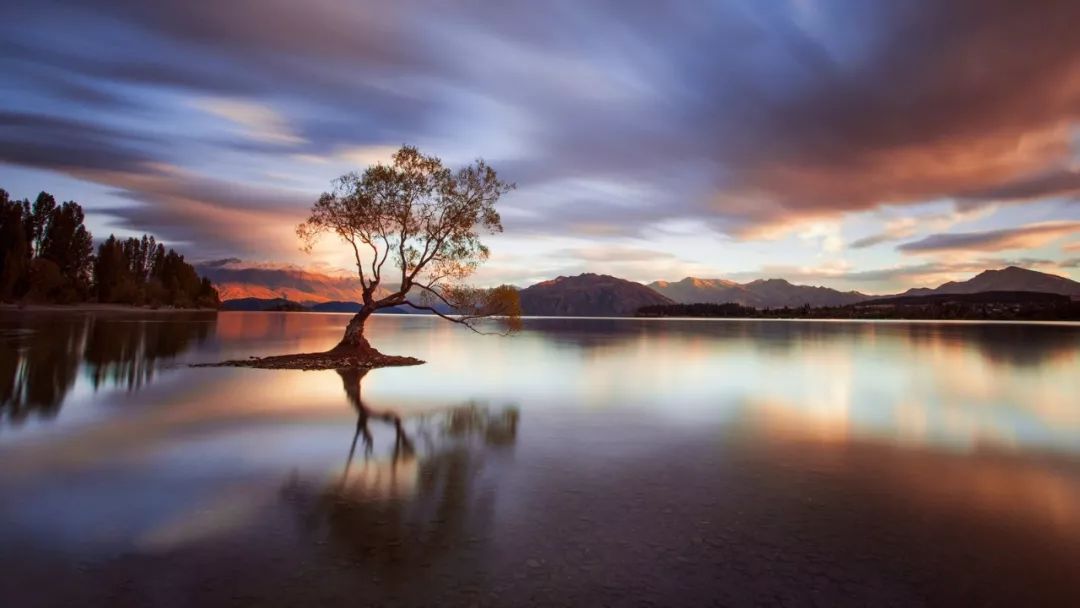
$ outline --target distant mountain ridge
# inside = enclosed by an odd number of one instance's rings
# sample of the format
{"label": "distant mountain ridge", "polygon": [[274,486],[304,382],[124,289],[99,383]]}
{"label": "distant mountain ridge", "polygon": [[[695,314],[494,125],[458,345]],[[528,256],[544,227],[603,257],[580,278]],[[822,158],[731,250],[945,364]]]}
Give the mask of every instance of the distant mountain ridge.
{"label": "distant mountain ridge", "polygon": [[289,311],[300,311],[305,310],[303,306],[297,302],[280,298],[262,298],[247,297],[226,300],[221,303],[220,311],[257,311],[261,312],[278,311],[284,312]]}
{"label": "distant mountain ridge", "polygon": [[[947,282],[936,288],[915,288],[901,294],[873,296],[854,291],[845,292],[818,286],[796,285],[782,279],[763,279],[742,283],[729,280],[688,277],[676,282],[658,281],[647,285],[611,276],[588,273],[571,277],[560,276],[519,290],[524,315],[534,316],[632,316],[640,307],[670,304],[736,304],[761,309],[812,307],[836,307],[894,297],[993,292],[1034,292],[1064,295],[1080,300],[1080,283],[1061,276],[1011,266],[998,270],[987,270],[966,281]],[[205,272],[213,280],[226,279],[217,286],[223,295],[223,310],[255,310],[282,309],[284,294],[291,304],[301,304],[305,310],[320,312],[351,312],[357,310],[358,281],[289,268],[224,268],[211,266]],[[395,312],[417,312],[407,307]]]}
{"label": "distant mountain ridge", "polygon": [[1074,298],[1080,297],[1080,283],[1061,276],[1030,270],[1015,266],[1011,266],[998,270],[987,270],[966,281],[949,281],[936,288],[913,288],[899,295],[912,296],[938,294],[966,294],[986,292],[1001,292],[1006,291],[1051,293],[1070,296]]}
{"label": "distant mountain ridge", "polygon": [[621,316],[632,315],[643,306],[671,304],[672,300],[641,284],[612,276],[588,273],[570,277],[562,276],[530,286],[519,291],[522,310],[525,315],[540,316]]}
{"label": "distant mountain ridge", "polygon": [[[296,302],[313,303],[336,301],[351,301],[359,299],[362,290],[358,277],[342,277],[306,270],[296,267],[269,267],[257,266],[243,267],[230,263],[207,263],[195,266],[201,276],[206,276],[214,283],[223,301],[248,298],[269,300],[283,298]],[[378,297],[389,293],[379,289]]]}
{"label": "distant mountain ridge", "polygon": [[771,308],[811,306],[841,306],[869,299],[871,296],[854,291],[844,292],[829,288],[817,286],[795,285],[783,279],[761,279],[742,284],[731,280],[688,277],[676,282],[656,281],[647,286],[678,303],[735,303],[756,308]]}
{"label": "distant mountain ridge", "polygon": [[[313,303],[302,303],[282,298],[257,298],[250,297],[227,300],[222,303],[220,310],[234,312],[313,312],[336,313],[354,313],[359,311],[362,306],[359,302],[343,301],[333,301]],[[433,314],[428,312],[414,309],[407,306],[395,306],[377,310],[377,314]],[[435,307],[445,313],[450,311],[444,306],[440,305]]]}

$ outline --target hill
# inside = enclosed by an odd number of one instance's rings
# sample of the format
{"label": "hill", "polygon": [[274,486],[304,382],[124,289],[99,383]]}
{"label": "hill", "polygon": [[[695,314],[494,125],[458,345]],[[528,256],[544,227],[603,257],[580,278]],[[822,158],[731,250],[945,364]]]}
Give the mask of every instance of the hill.
{"label": "hill", "polygon": [[588,273],[571,277],[562,276],[519,290],[523,314],[535,316],[625,316],[632,315],[642,306],[673,304],[672,300],[641,284],[611,276]]}
{"label": "hill", "polygon": [[807,304],[814,307],[827,306],[840,306],[865,300],[871,297],[855,291],[843,292],[829,288],[816,286],[796,285],[782,279],[771,279],[757,280],[742,284],[729,280],[688,277],[678,282],[657,281],[649,284],[650,288],[678,303],[732,303],[759,308],[799,307]]}
{"label": "hill", "polygon": [[919,296],[935,294],[965,294],[985,292],[1034,292],[1051,293],[1080,298],[1080,283],[1061,276],[1026,269],[1014,266],[1010,266],[1000,270],[987,270],[966,281],[953,281],[945,283],[936,288],[912,288],[900,295],[909,296]]}
{"label": "hill", "polygon": [[987,291],[972,293],[934,293],[923,295],[905,295],[874,299],[856,304],[855,307],[912,306],[921,306],[947,304],[1064,304],[1072,301],[1069,295],[1041,292],[1019,291]]}

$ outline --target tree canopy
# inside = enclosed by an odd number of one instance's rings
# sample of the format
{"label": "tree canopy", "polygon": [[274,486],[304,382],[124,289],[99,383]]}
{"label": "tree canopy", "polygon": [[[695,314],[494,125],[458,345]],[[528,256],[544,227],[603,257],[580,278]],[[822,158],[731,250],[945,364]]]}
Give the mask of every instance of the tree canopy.
{"label": "tree canopy", "polygon": [[496,315],[508,323],[509,330],[516,328],[520,314],[516,290],[506,286],[489,289],[468,288],[463,282],[489,257],[489,249],[481,241],[482,235],[502,232],[502,223],[494,204],[515,186],[499,179],[494,169],[481,160],[455,171],[443,165],[439,158],[422,154],[416,147],[404,146],[395,153],[390,164],[375,164],[361,173],[349,173],[335,180],[333,191],[322,194],[312,208],[310,217],[296,229],[308,252],[322,233],[333,233],[349,245],[362,287],[362,319],[378,308],[405,305],[476,329],[475,320]]}
{"label": "tree canopy", "polygon": [[84,214],[80,205],[72,201],[57,205],[54,197],[42,191],[31,205],[29,200],[11,201],[6,191],[0,190],[0,233],[3,237],[0,247],[0,301],[26,297],[33,300],[67,303],[83,300],[90,291],[93,254],[92,236],[84,225]]}
{"label": "tree canopy", "polygon": [[0,189],[0,301],[21,301],[68,304],[94,299],[98,302],[157,306],[164,305],[182,308],[219,306],[218,294],[208,279],[200,278],[192,265],[185,262],[182,255],[157,243],[152,236],[119,240],[112,236],[100,244],[95,257],[92,236],[84,224],[84,211],[78,203],[70,201],[58,205],[52,195],[42,191],[31,204],[30,200],[12,201],[6,191]]}
{"label": "tree canopy", "polygon": [[191,264],[187,263],[182,255],[171,249],[167,251],[153,236],[143,235],[141,239],[132,237],[122,241],[111,235],[99,246],[94,266],[94,284],[97,300],[101,302],[142,305],[169,305],[180,308],[216,308],[220,305],[218,293],[207,277],[200,278]]}

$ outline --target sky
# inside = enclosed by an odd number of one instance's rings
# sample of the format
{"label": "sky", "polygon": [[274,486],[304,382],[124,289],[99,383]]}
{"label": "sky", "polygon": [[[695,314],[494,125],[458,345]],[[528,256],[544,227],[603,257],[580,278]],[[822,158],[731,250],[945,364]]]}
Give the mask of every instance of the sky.
{"label": "sky", "polygon": [[336,176],[385,160],[401,144],[412,144],[456,167],[481,157],[519,187],[499,202],[505,232],[487,240],[493,253],[473,282],[524,285],[557,276],[597,271],[643,282],[689,276],[743,280],[772,277],[878,294],[935,284],[1010,264],[1080,278],[1080,2],[981,0],[832,1],[778,0],[683,2],[554,0],[546,2],[291,0],[191,2],[11,0],[0,5],[0,186],[19,199],[44,190],[85,206],[95,236],[153,233],[195,261],[235,258],[252,265],[297,265],[326,272],[349,267],[348,251],[326,238],[310,254],[302,252],[293,229]]}

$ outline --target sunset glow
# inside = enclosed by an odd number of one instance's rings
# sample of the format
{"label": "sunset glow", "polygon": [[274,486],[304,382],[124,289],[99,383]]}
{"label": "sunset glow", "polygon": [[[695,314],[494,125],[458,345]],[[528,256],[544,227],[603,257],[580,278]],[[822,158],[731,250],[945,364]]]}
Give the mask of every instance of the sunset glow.
{"label": "sunset glow", "polygon": [[589,271],[645,282],[697,277],[746,280],[768,276],[868,293],[885,293],[969,277],[980,270],[1013,264],[1079,279],[1080,49],[1076,3],[970,3],[731,2],[700,9],[559,1],[538,12],[508,5],[467,12],[441,2],[389,6],[330,1],[274,2],[266,3],[10,3],[0,9],[5,81],[0,119],[0,184],[16,198],[32,197],[45,185],[58,199],[82,202],[95,237],[151,232],[198,263],[234,257],[239,265],[296,265],[337,275],[351,260],[334,242],[321,242],[311,254],[300,253],[293,229],[335,176],[386,160],[402,142],[417,145],[457,167],[481,155],[520,188],[500,203],[506,233],[491,240],[493,255],[474,282],[523,284]]}

